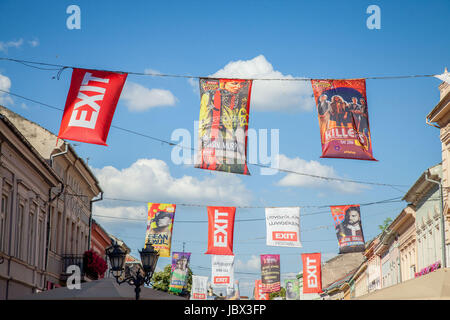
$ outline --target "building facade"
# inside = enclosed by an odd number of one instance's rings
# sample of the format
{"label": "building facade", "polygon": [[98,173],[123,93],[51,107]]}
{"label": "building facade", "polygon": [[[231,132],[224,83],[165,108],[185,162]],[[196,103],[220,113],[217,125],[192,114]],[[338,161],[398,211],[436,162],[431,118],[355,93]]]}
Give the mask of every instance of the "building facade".
{"label": "building facade", "polygon": [[45,160],[12,123],[4,116],[0,115],[0,179],[1,200],[0,223],[0,254],[1,258],[0,271],[0,299],[11,299],[29,293],[44,289],[46,278],[46,257],[47,227],[49,214],[52,204],[57,196],[56,191],[61,182],[55,171],[48,164]]}
{"label": "building facade", "polygon": [[[40,284],[36,290],[42,290],[65,285],[68,276],[66,272],[68,265],[77,265],[82,267],[83,253],[90,248],[92,213],[92,201],[102,193],[99,183],[83,159],[79,157],[71,145],[60,139],[55,135],[37,124],[24,118],[8,109],[0,106],[0,113],[10,121],[44,160],[56,175],[60,181],[54,191],[56,195],[50,204],[44,220],[45,247],[44,262],[44,282]],[[84,277],[83,280],[90,280]]]}

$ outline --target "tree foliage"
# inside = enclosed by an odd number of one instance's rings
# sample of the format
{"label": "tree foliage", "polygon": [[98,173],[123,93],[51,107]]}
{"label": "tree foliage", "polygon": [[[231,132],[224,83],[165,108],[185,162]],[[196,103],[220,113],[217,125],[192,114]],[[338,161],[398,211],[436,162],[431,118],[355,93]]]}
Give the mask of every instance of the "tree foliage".
{"label": "tree foliage", "polygon": [[389,217],[385,219],[381,225],[378,225],[378,226],[382,233],[383,232],[384,232],[393,220],[391,220],[393,219]]}
{"label": "tree foliage", "polygon": [[171,264],[167,264],[162,271],[153,273],[152,282],[153,288],[158,290],[167,292],[171,294],[178,295],[185,295],[191,291],[192,281],[192,272],[190,268],[188,268],[187,280],[187,284],[181,293],[177,293],[175,292],[169,291],[169,288],[171,276]]}
{"label": "tree foliage", "polygon": [[272,300],[277,297],[280,297],[285,298],[285,288],[281,287],[280,291],[274,292],[269,293],[269,299]]}

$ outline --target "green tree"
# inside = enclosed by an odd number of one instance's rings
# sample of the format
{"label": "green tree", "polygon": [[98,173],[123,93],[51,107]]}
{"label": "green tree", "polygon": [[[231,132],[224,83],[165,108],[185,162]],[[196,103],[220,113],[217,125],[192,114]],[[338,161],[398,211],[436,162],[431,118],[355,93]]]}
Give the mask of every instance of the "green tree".
{"label": "green tree", "polygon": [[175,292],[169,291],[170,280],[171,276],[171,264],[167,264],[162,271],[153,273],[152,282],[153,288],[158,290],[167,292],[171,294],[178,295],[184,295],[190,292],[191,291],[192,281],[192,272],[190,268],[188,268],[187,281],[187,285],[186,285],[181,293],[177,293]]}
{"label": "green tree", "polygon": [[269,293],[269,299],[272,300],[277,297],[280,297],[285,298],[285,288],[281,287],[280,291],[274,292]]}
{"label": "green tree", "polygon": [[389,217],[385,219],[381,225],[378,225],[378,226],[382,233],[383,232],[384,232],[393,220]]}

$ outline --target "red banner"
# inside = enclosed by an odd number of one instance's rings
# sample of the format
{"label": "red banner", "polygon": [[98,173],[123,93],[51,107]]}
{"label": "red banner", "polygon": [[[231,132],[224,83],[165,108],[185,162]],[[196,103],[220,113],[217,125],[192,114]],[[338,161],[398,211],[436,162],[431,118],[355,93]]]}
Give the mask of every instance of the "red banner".
{"label": "red banner", "polygon": [[313,90],[317,106],[322,148],[322,154],[321,158],[342,158],[378,161],[373,157],[372,150],[371,137],[369,125],[365,79],[356,79],[352,80],[311,80]]}
{"label": "red banner", "polygon": [[330,207],[333,219],[339,246],[340,253],[357,252],[364,252],[365,248],[365,244],[361,222],[360,205],[346,205],[344,206],[332,206]]}
{"label": "red banner", "polygon": [[234,223],[236,207],[207,207],[208,215],[208,248],[205,254],[226,255],[233,255],[233,245]]}
{"label": "red banner", "polygon": [[128,74],[123,74],[103,71],[80,69],[75,68],[73,70],[70,88],[68,94],[59,133],[58,138],[102,145],[107,145],[106,141],[117,103],[119,99],[122,89]]}
{"label": "red banner", "polygon": [[247,155],[247,136],[252,80],[234,79],[199,79],[201,101],[199,123],[199,149],[195,167],[205,169],[229,172],[249,175],[246,159]]}
{"label": "red banner", "polygon": [[259,278],[259,280],[255,280],[254,299],[257,300],[269,300],[269,293],[263,292],[262,289],[262,282]]}
{"label": "red banner", "polygon": [[311,253],[309,254],[301,254],[302,259],[303,269],[303,293],[318,293],[322,292],[321,275],[321,253]]}

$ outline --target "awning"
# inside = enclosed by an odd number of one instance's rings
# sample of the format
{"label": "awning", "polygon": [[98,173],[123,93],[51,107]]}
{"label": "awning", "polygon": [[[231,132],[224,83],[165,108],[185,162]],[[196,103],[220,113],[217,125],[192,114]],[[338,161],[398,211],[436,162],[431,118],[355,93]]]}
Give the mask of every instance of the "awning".
{"label": "awning", "polygon": [[[135,287],[126,283],[119,285],[114,278],[106,278],[94,281],[81,283],[81,289],[70,289],[66,287],[63,287],[38,293],[30,294],[16,299],[19,300],[135,300]],[[140,300],[186,300],[187,298],[174,295],[161,291],[145,287],[141,287]]]}
{"label": "awning", "polygon": [[435,271],[417,278],[406,281],[396,285],[381,289],[357,298],[352,298],[355,300],[450,300],[450,269],[446,268],[447,269],[439,269]]}

